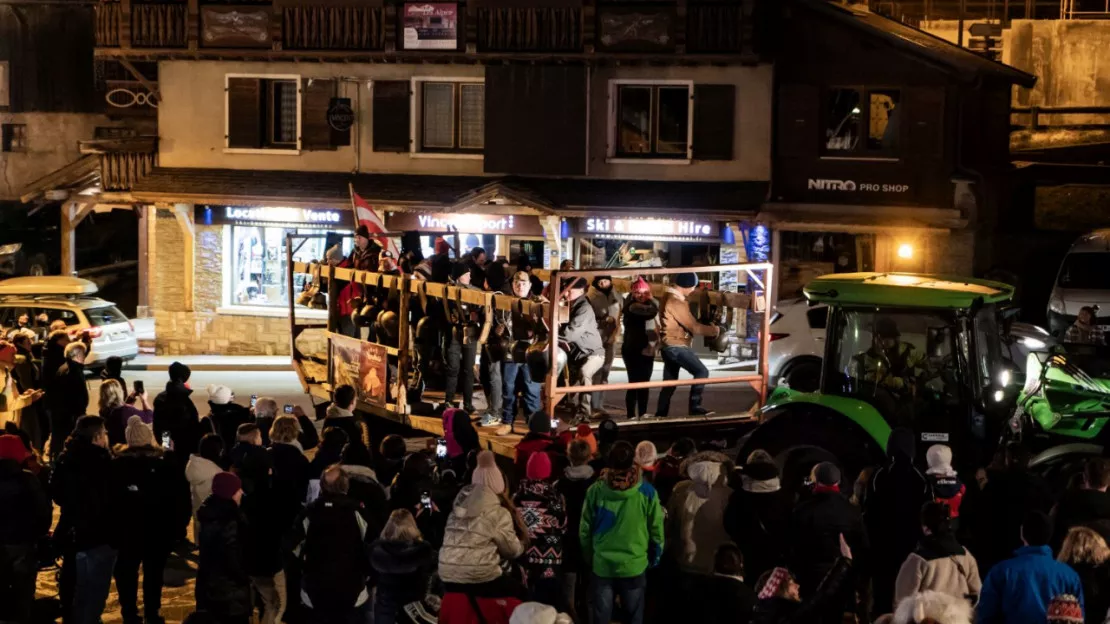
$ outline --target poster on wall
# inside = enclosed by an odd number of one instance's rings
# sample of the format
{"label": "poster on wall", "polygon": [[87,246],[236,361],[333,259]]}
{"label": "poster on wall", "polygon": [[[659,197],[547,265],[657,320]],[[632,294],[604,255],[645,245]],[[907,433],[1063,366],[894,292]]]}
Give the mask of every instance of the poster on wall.
{"label": "poster on wall", "polygon": [[361,343],[358,339],[337,334],[331,334],[331,345],[334,386],[350,385],[356,388],[362,387],[359,381],[361,370],[361,356],[362,352]]}
{"label": "poster on wall", "polygon": [[406,3],[404,7],[403,20],[403,45],[405,50],[454,50],[458,48],[458,5],[453,3]]}
{"label": "poster on wall", "polygon": [[386,349],[382,345],[371,343],[361,343],[361,359],[359,377],[360,383],[356,386],[359,390],[360,400],[373,406],[384,407],[387,401],[387,356]]}

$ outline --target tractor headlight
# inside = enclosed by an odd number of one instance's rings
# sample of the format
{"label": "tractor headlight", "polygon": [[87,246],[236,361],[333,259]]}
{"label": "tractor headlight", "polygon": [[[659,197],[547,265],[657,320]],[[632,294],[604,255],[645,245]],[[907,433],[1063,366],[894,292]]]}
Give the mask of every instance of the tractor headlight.
{"label": "tractor headlight", "polygon": [[1001,402],[1005,399],[1005,394],[1003,390],[1000,389],[993,392],[993,400],[996,402]]}
{"label": "tractor headlight", "polygon": [[1038,350],[1046,348],[1047,344],[1043,341],[1036,338],[1028,337],[1024,337],[1021,341],[1024,346],[1032,350]]}
{"label": "tractor headlight", "polygon": [[1027,395],[1031,393],[1038,386],[1043,365],[1034,353],[1030,353],[1027,357],[1025,369],[1025,382],[1023,388],[1023,393]]}
{"label": "tractor headlight", "polygon": [[1010,385],[1012,379],[1012,375],[1010,369],[1003,369],[999,374],[999,382],[1000,386],[1004,388]]}

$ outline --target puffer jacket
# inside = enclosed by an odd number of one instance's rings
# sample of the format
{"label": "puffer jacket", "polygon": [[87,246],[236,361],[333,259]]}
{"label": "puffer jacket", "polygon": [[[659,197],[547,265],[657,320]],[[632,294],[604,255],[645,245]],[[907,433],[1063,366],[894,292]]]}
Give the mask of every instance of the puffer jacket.
{"label": "puffer jacket", "polygon": [[713,573],[715,553],[719,547],[733,542],[724,527],[724,515],[733,490],[725,484],[732,465],[727,456],[716,452],[703,452],[692,455],[683,462],[680,471],[689,478],[677,484],[668,503],[669,532],[666,541],[672,558],[683,571],[707,575]]}
{"label": "puffer jacket", "polygon": [[941,536],[933,535],[924,537],[918,548],[909,555],[899,571],[895,584],[894,605],[898,605],[904,598],[916,593],[929,590],[946,594],[965,601],[973,596],[977,597],[981,590],[981,581],[975,558],[950,535]]}
{"label": "puffer jacket", "polygon": [[523,553],[523,547],[515,532],[512,516],[494,492],[485,486],[468,485],[457,496],[447,523],[443,545],[439,553],[439,574],[444,583],[475,584],[489,582],[501,576],[501,561],[515,559]]}

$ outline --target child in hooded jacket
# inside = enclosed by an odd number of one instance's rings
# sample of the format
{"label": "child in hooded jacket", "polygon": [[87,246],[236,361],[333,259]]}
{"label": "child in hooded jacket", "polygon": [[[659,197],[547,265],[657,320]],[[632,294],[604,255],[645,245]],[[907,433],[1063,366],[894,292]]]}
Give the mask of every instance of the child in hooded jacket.
{"label": "child in hooded jacket", "polygon": [[938,444],[930,447],[927,451],[926,456],[928,467],[926,474],[926,479],[932,492],[933,500],[948,506],[953,526],[958,522],[962,500],[966,492],[966,487],[959,478],[956,472],[952,467],[952,451],[947,445]]}

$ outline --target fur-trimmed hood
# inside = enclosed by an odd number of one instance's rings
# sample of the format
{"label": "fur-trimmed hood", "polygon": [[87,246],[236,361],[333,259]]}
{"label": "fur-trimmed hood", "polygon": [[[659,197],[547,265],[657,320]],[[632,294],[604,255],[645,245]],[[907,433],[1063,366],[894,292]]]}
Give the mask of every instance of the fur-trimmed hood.
{"label": "fur-trimmed hood", "polygon": [[721,483],[724,483],[727,476],[734,469],[734,462],[726,454],[716,451],[702,451],[693,454],[684,459],[680,466],[680,474],[683,479],[690,478],[689,467],[698,462],[713,462],[721,464],[721,472],[722,478]]}
{"label": "fur-trimmed hood", "polygon": [[911,595],[900,602],[894,613],[893,624],[916,624],[928,618],[934,621],[946,624],[972,624],[972,610],[969,601],[935,591],[925,591]]}

